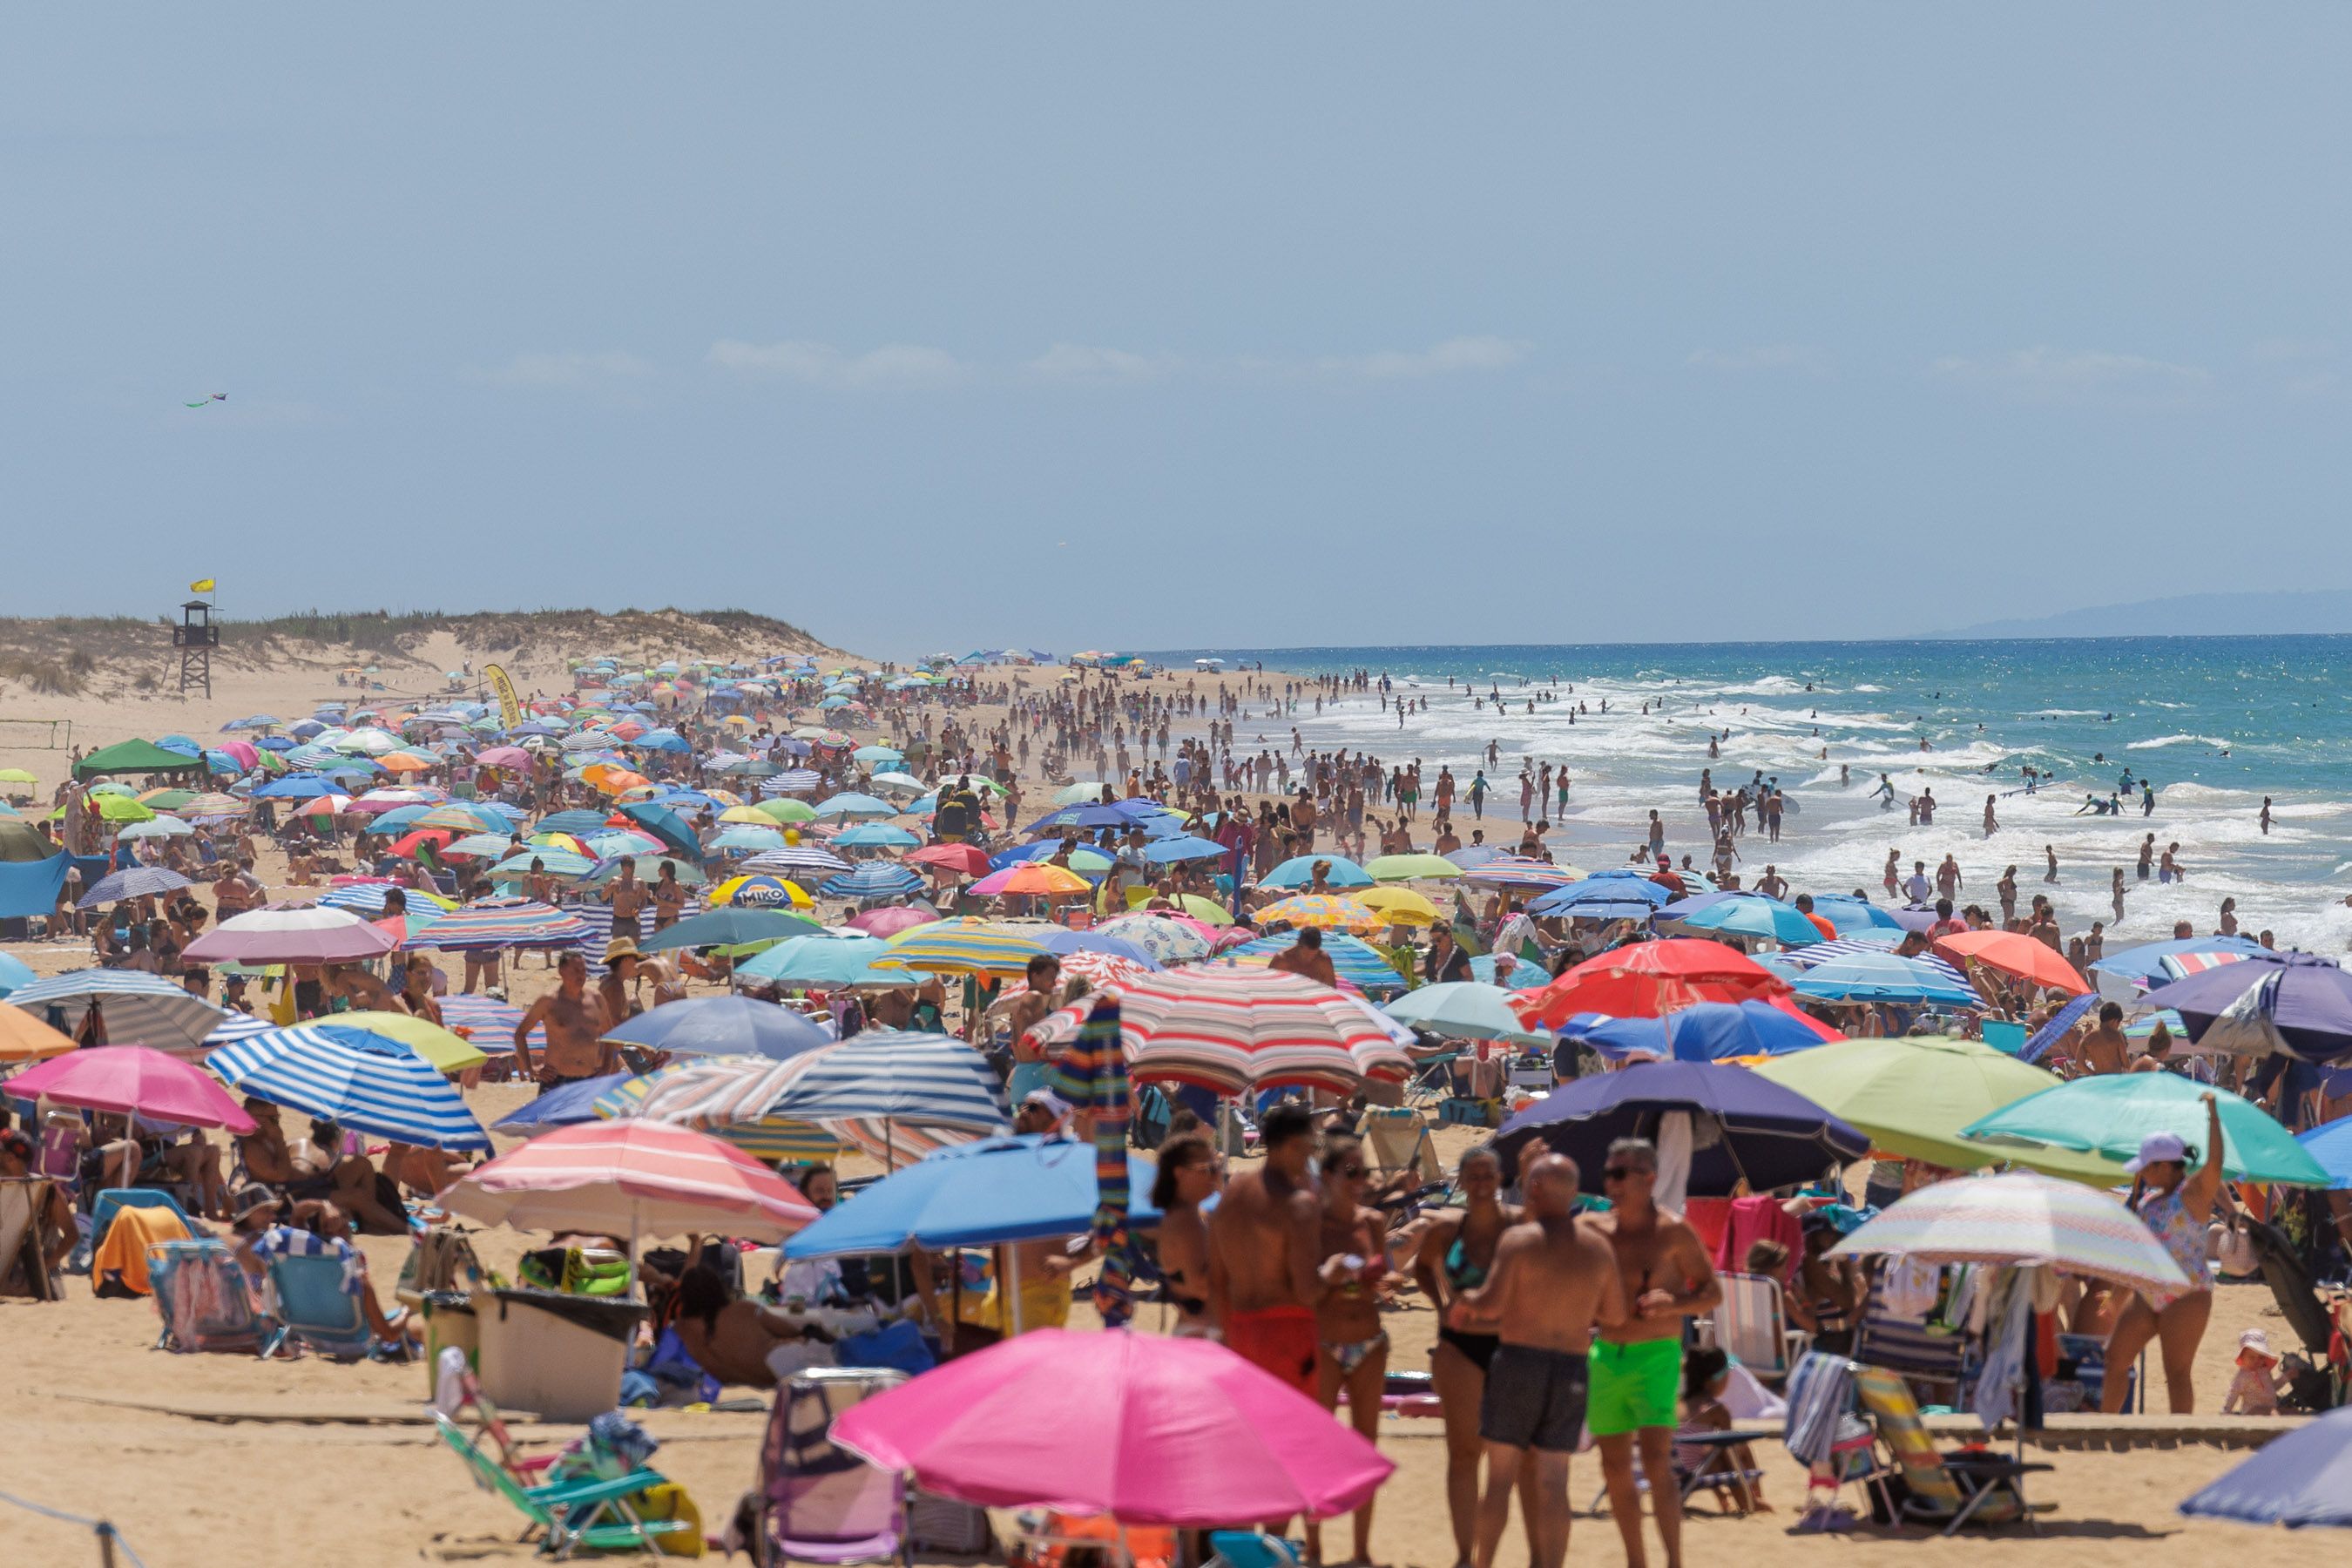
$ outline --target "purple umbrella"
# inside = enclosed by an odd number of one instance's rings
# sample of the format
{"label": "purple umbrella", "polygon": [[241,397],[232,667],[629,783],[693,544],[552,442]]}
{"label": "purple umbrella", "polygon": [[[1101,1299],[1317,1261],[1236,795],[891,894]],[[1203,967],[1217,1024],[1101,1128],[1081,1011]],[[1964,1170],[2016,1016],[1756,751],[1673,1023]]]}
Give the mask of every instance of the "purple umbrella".
{"label": "purple umbrella", "polygon": [[171,892],[192,886],[189,879],[181,874],[163,868],[139,866],[111,874],[100,879],[78,903],[79,909],[90,910],[110,902]]}
{"label": "purple umbrella", "polygon": [[2352,1407],[2336,1409],[2273,1441],[2180,1504],[2183,1515],[2228,1519],[2248,1523],[2294,1528],[2311,1525],[2352,1526]]}
{"label": "purple umbrella", "polygon": [[2277,1050],[2308,1062],[2329,1063],[2352,1056],[2352,973],[2315,954],[2290,952],[2250,956],[2207,970],[2151,991],[2141,1001],[2147,1008],[2174,1008],[2186,1023],[2191,1042],[2210,1049],[2252,1055]]}
{"label": "purple umbrella", "polygon": [[1870,1147],[1867,1136],[1807,1099],[1744,1069],[1706,1063],[1670,1061],[1638,1065],[1561,1086],[1506,1122],[1495,1142],[1510,1178],[1520,1150],[1536,1140],[1576,1160],[1586,1182],[1596,1187],[1610,1142],[1622,1136],[1656,1137],[1666,1114],[1680,1110],[1720,1127],[1720,1137],[1693,1152],[1688,1191],[1693,1195],[1727,1195],[1743,1178],[1754,1192],[1815,1179],[1844,1162],[1859,1159]]}

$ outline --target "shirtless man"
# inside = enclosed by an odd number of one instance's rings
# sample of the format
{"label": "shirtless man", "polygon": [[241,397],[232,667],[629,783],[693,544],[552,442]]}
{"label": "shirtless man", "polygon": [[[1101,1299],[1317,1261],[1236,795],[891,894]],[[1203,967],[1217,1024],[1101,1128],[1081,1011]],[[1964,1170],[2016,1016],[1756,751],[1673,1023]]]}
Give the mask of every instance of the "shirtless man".
{"label": "shirtless man", "polygon": [[[563,952],[558,965],[558,990],[535,1003],[513,1030],[513,1052],[523,1075],[537,1078],[543,1094],[547,1089],[616,1070],[611,1063],[617,1053],[601,1038],[608,1026],[603,1001],[586,994],[587,966],[585,955],[575,949]],[[534,1065],[528,1039],[531,1031],[544,1023],[547,1047],[544,1061]]]}
{"label": "shirtless man", "polygon": [[1304,1105],[1287,1100],[1268,1110],[1261,1124],[1264,1167],[1234,1175],[1209,1222],[1209,1312],[1230,1349],[1312,1400],[1318,1394],[1318,1331],[1314,1304],[1323,1292],[1317,1274],[1321,1205],[1307,1168],[1316,1148],[1312,1117]]}
{"label": "shirtless man", "polygon": [[2125,1072],[2127,1067],[2128,1045],[2122,1028],[2123,1007],[2110,1001],[2099,1007],[2097,1026],[2082,1039],[2079,1054],[2087,1072],[2101,1075]]}
{"label": "shirtless man", "polygon": [[[1622,1323],[1604,1326],[1591,1352],[1591,1382],[1589,1426],[1601,1451],[1604,1478],[1630,1568],[1644,1568],[1640,1495],[1632,1464],[1637,1442],[1644,1476],[1669,1476],[1680,1381],[1685,1320],[1708,1311],[1722,1300],[1722,1289],[1705,1246],[1680,1215],[1656,1207],[1652,1196],[1657,1171],[1656,1151],[1646,1139],[1625,1138],[1612,1143],[1603,1170],[1603,1186],[1614,1207],[1594,1224],[1613,1249],[1629,1306]],[[1652,1500],[1669,1568],[1681,1568],[1681,1512],[1672,1486],[1653,1487]]]}
{"label": "shirtless man", "polygon": [[1311,927],[1301,929],[1294,944],[1273,957],[1268,965],[1271,970],[1304,975],[1335,990],[1338,983],[1333,963],[1323,950],[1321,931]]}
{"label": "shirtless man", "polygon": [[1597,1229],[1573,1214],[1580,1176],[1572,1160],[1549,1152],[1533,1160],[1522,1181],[1529,1218],[1501,1234],[1485,1284],[1455,1298],[1464,1328],[1493,1326],[1500,1340],[1488,1367],[1479,1415],[1488,1471],[1479,1508],[1474,1561],[1477,1568],[1492,1568],[1530,1448],[1536,1455],[1535,1568],[1561,1568],[1568,1544],[1571,1515],[1567,1492],[1570,1457],[1584,1427],[1593,1329],[1623,1322],[1627,1311],[1617,1264]]}
{"label": "shirtless man", "polygon": [[625,936],[634,941],[641,932],[639,918],[647,898],[647,887],[635,878],[636,858],[632,857],[623,860],[618,877],[610,887],[611,920],[610,934],[616,938]]}

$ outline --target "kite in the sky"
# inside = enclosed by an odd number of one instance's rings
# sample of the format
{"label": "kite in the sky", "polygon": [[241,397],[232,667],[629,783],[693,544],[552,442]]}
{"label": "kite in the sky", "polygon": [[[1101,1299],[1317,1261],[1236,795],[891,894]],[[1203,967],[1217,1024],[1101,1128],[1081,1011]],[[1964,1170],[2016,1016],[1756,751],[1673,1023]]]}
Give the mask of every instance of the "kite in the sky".
{"label": "kite in the sky", "polygon": [[213,393],[202,399],[187,403],[184,405],[192,408],[202,408],[217,402],[226,402],[227,394]]}

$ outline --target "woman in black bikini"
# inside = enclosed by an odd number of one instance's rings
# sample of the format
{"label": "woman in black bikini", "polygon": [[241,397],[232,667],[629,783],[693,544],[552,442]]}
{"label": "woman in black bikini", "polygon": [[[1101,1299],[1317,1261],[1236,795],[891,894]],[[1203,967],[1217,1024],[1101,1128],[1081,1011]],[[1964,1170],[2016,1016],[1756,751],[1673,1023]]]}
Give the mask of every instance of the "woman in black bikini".
{"label": "woman in black bikini", "polygon": [[1205,1136],[1185,1133],[1164,1141],[1158,1152],[1158,1170],[1151,1199],[1163,1215],[1158,1229],[1158,1262],[1169,1296],[1179,1315],[1172,1331],[1176,1337],[1209,1338],[1215,1334],[1206,1299],[1209,1271],[1206,1225],[1199,1205],[1219,1188],[1214,1152]]}
{"label": "woman in black bikini", "polygon": [[[1472,1561],[1483,1447],[1478,1427],[1486,1369],[1499,1342],[1496,1334],[1459,1330],[1452,1325],[1457,1296],[1484,1284],[1503,1231],[1524,1218],[1519,1209],[1500,1204],[1501,1169],[1493,1150],[1483,1146],[1465,1152],[1456,1170],[1464,1207],[1439,1213],[1423,1236],[1412,1268],[1421,1290],[1439,1313],[1438,1341],[1432,1352],[1433,1388],[1443,1405],[1447,1453],[1446,1493],[1459,1566]],[[1534,1466],[1522,1472],[1522,1518],[1528,1521],[1530,1554],[1533,1559]]]}

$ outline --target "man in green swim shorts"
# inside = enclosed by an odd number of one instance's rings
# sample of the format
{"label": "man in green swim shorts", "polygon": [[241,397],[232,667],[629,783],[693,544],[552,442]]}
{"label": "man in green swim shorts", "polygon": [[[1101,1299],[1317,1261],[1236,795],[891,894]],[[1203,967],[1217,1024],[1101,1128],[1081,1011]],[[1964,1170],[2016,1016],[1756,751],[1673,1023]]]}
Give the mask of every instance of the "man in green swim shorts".
{"label": "man in green swim shorts", "polygon": [[[1622,1323],[1603,1327],[1591,1346],[1587,1426],[1600,1447],[1611,1510],[1621,1533],[1629,1568],[1646,1568],[1642,1531],[1642,1511],[1633,1460],[1638,1444],[1643,1475],[1659,1479],[1671,1475],[1671,1440],[1676,1422],[1685,1320],[1715,1308],[1723,1294],[1706,1248],[1682,1216],[1654,1205],[1657,1152],[1647,1140],[1627,1138],[1612,1143],[1602,1172],[1603,1189],[1613,1207],[1595,1224],[1614,1251],[1629,1307]],[[1673,1486],[1654,1484],[1651,1494],[1668,1568],[1681,1568],[1681,1512]]]}

